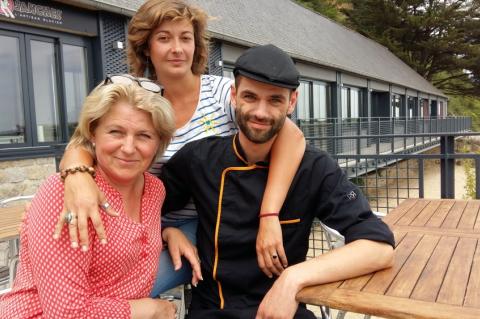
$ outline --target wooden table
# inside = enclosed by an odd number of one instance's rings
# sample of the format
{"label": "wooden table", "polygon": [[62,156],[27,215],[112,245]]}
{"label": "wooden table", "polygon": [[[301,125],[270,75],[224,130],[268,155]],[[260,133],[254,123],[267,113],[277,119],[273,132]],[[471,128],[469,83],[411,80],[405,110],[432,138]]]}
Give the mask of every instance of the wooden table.
{"label": "wooden table", "polygon": [[8,283],[8,287],[12,287],[14,276],[15,278],[16,266],[18,261],[19,241],[18,237],[20,232],[20,228],[25,210],[25,203],[17,204],[13,206],[7,207],[0,207],[0,241],[8,241],[9,252],[8,254],[9,258],[8,265],[9,270]]}
{"label": "wooden table", "polygon": [[19,231],[22,221],[23,214],[25,210],[25,204],[19,204],[9,207],[0,207],[0,241],[8,240],[13,239],[19,235]]}
{"label": "wooden table", "polygon": [[395,263],[393,267],[382,271],[348,280],[305,288],[297,296],[298,300],[307,304],[324,305],[338,309],[390,318],[445,318],[480,319],[480,200],[445,200],[407,199],[383,219],[390,226],[394,233],[397,245]]}

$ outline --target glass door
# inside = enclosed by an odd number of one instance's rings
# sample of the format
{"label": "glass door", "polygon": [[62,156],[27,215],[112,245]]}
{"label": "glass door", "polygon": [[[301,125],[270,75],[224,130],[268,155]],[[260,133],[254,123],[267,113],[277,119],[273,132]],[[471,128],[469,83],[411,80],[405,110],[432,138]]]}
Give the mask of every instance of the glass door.
{"label": "glass door", "polygon": [[68,136],[72,135],[78,122],[79,115],[81,110],[83,101],[88,92],[88,72],[87,48],[85,47],[71,44],[62,44],[63,70],[64,87],[67,127],[67,132]]}
{"label": "glass door", "polygon": [[28,117],[26,118],[23,105],[27,95],[23,87],[23,79],[25,76],[25,70],[23,62],[25,53],[23,49],[24,47],[24,36],[17,34],[4,31],[0,33],[0,70],[2,70],[2,76],[0,76],[0,107],[1,111],[0,122],[0,145],[5,144],[24,144],[26,141],[26,121],[28,121]]}
{"label": "glass door", "polygon": [[2,73],[0,80],[0,149],[6,149],[29,146],[40,146],[67,142],[77,124],[83,101],[93,83],[92,62],[90,39],[68,35],[35,35],[28,33],[5,30],[0,30],[0,69]]}
{"label": "glass door", "polygon": [[51,142],[61,142],[60,116],[59,101],[60,100],[58,78],[58,62],[53,39],[37,37],[26,35],[28,59],[31,64],[30,68],[30,84],[32,92],[30,96],[35,115],[36,133],[36,142],[40,143]]}

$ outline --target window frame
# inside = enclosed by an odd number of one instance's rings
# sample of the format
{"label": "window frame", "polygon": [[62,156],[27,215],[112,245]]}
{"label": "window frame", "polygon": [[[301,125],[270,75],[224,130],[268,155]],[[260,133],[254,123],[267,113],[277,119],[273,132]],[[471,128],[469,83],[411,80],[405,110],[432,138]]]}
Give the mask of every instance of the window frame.
{"label": "window frame", "polygon": [[[301,77],[299,80],[301,84],[304,83],[308,84],[308,90],[309,94],[308,103],[308,118],[304,119],[298,118],[298,114],[299,106],[298,101],[300,101],[300,90],[299,93],[299,97],[294,111],[295,117],[297,121],[303,121],[308,122],[329,120],[327,119],[331,117],[331,88],[332,86],[330,82],[324,81],[317,79],[309,78],[305,77]],[[327,89],[325,90],[326,94],[325,101],[326,101],[325,112],[326,118],[317,118],[314,116],[315,112],[314,101],[314,84],[318,85],[323,86]]]}
{"label": "window frame", "polygon": [[[22,87],[23,112],[25,124],[25,134],[24,143],[6,144],[0,144],[0,161],[23,158],[30,158],[52,156],[52,150],[55,149],[55,145],[65,145],[70,137],[68,133],[68,123],[66,105],[64,73],[63,44],[82,47],[86,50],[86,66],[87,92],[91,91],[94,86],[94,81],[93,38],[21,25],[14,25],[0,21],[0,34],[9,37],[14,37],[19,39],[20,78],[20,83]],[[57,141],[45,142],[37,142],[36,116],[35,118],[36,110],[34,105],[33,84],[32,79],[31,40],[52,43],[54,47],[55,71],[57,79],[55,88],[59,105],[58,110],[59,138]]]}

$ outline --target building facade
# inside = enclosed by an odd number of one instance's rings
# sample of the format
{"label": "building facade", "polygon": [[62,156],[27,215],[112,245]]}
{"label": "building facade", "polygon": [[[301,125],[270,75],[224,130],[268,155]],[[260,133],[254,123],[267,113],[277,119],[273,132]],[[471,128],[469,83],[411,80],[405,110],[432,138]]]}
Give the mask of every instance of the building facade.
{"label": "building facade", "polygon": [[[47,0],[1,0],[0,15],[0,111],[0,198],[12,195],[31,194],[42,179],[55,170],[55,162],[76,126],[83,98],[106,74],[127,72],[125,50],[127,25],[130,18],[143,1],[109,0],[96,1],[92,0],[51,1]],[[213,18],[208,25],[212,41],[209,63],[209,73],[232,77],[233,63],[244,50],[257,44],[273,43],[288,52],[294,60],[301,74],[300,98],[293,118],[299,123],[321,121],[328,118],[344,119],[386,117],[400,118],[443,117],[447,115],[447,97],[382,46],[348,29],[289,0],[217,0],[196,0],[192,2],[204,8]]]}

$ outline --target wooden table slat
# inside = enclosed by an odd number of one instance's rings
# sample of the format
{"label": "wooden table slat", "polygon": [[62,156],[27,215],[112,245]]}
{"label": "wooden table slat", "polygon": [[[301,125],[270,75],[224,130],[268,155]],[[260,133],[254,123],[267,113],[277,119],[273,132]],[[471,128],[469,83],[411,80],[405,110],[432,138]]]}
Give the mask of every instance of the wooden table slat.
{"label": "wooden table slat", "polygon": [[366,285],[373,275],[374,274],[370,274],[362,276],[361,276],[344,281],[340,286],[340,288],[345,289],[358,290],[358,291],[362,289]]}
{"label": "wooden table slat", "polygon": [[437,297],[450,261],[458,241],[458,238],[454,237],[442,237],[429,260],[416,285],[411,296],[412,299],[435,302]]}
{"label": "wooden table slat", "polygon": [[22,204],[9,207],[0,207],[0,240],[6,240],[14,238],[18,236],[25,208],[25,204]]}
{"label": "wooden table slat", "polygon": [[436,212],[432,216],[425,226],[430,227],[437,227],[437,228],[441,226],[444,220],[453,206],[455,202],[455,200],[442,200],[440,205]]}
{"label": "wooden table slat", "polygon": [[479,231],[480,229],[480,212],[477,216],[476,222],[475,223],[474,230]]}
{"label": "wooden table slat", "polygon": [[480,201],[468,201],[467,205],[461,218],[457,228],[460,229],[473,229],[477,218],[480,206]]}
{"label": "wooden table slat", "polygon": [[432,216],[438,208],[441,202],[437,201],[432,201],[428,203],[428,204],[418,215],[410,224],[410,225],[415,226],[424,226]]}
{"label": "wooden table slat", "polygon": [[431,201],[423,200],[419,200],[415,205],[414,207],[413,207],[400,218],[396,223],[398,225],[410,225],[410,224],[416,217],[419,213],[423,211],[423,210],[430,202]]}
{"label": "wooden table slat", "polygon": [[408,233],[409,232],[401,231],[394,231],[394,237],[396,245],[397,247],[400,244]]}
{"label": "wooden table slat", "polygon": [[464,304],[464,306],[469,307],[475,307],[480,309],[480,242],[477,242],[476,253],[475,253],[470,274],[469,285],[468,283]]}
{"label": "wooden table slat", "polygon": [[429,258],[429,257],[434,250],[440,238],[439,236],[424,235],[419,243],[407,260],[387,291],[386,295],[409,298],[409,297]]}
{"label": "wooden table slat", "polygon": [[383,317],[401,319],[461,319],[476,319],[480,318],[480,309],[468,308],[438,303],[433,306],[428,302],[403,298],[394,297],[342,289],[337,289],[321,302],[327,304],[333,308]]}
{"label": "wooden table slat", "polygon": [[419,199],[406,199],[400,205],[395,208],[384,217],[383,218],[383,219],[387,224],[392,225],[396,223],[404,214],[418,202],[422,200]]}
{"label": "wooden table slat", "polygon": [[449,228],[457,228],[460,220],[467,204],[467,202],[465,201],[455,201],[455,203],[449,212],[441,226],[442,229]]}
{"label": "wooden table slat", "polygon": [[438,296],[437,302],[455,305],[463,305],[463,302],[465,295],[476,245],[478,240],[470,238],[461,238],[458,243],[448,269]]}
{"label": "wooden table slat", "polygon": [[[402,267],[404,263],[418,244],[422,238],[422,235],[418,234],[408,234],[401,242],[397,247],[397,253],[395,257],[395,262],[394,266],[383,271],[375,273],[371,279],[367,284],[363,290],[364,291],[372,293],[377,293],[384,294]],[[398,232],[394,232],[395,234]]]}

